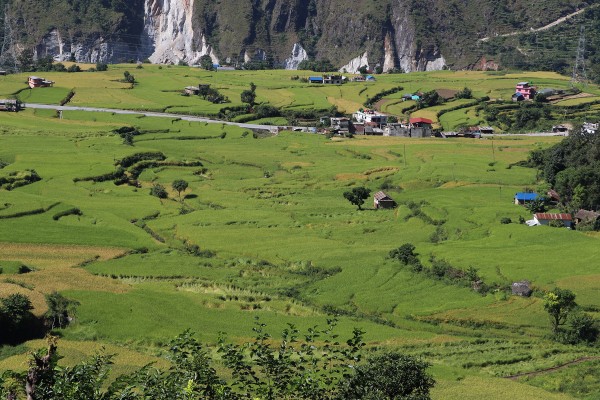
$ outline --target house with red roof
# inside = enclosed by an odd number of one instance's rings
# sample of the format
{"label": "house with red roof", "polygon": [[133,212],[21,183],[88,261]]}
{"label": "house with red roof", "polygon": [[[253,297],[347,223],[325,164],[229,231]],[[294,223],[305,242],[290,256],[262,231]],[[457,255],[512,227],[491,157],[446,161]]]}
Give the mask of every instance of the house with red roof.
{"label": "house with red roof", "polygon": [[537,213],[533,215],[533,220],[536,225],[550,225],[551,222],[554,221],[561,224],[565,227],[572,228],[573,220],[571,214],[565,213]]}

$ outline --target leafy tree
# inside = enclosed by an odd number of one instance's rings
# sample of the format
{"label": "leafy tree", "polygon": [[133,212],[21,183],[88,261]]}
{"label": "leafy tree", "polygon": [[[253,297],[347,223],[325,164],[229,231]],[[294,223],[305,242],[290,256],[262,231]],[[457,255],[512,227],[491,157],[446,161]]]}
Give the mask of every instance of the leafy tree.
{"label": "leafy tree", "polygon": [[135,79],[134,75],[132,75],[129,71],[125,71],[124,74],[124,81],[128,83],[134,84],[136,82]]}
{"label": "leafy tree", "polygon": [[156,183],[151,189],[150,194],[161,199],[165,199],[169,196],[164,186],[160,184]]}
{"label": "leafy tree", "polygon": [[599,333],[599,329],[597,321],[588,314],[584,312],[576,310],[568,315],[566,322],[566,328],[564,333],[559,336],[563,342],[570,344],[576,344],[582,342],[590,344],[597,340]]}
{"label": "leafy tree", "polygon": [[12,294],[4,298],[0,299],[0,344],[7,343],[15,343],[23,339],[22,335],[28,336],[30,333],[25,332],[26,325],[33,317],[31,311],[33,308],[31,301],[27,296],[18,293]]}
{"label": "leafy tree", "polygon": [[355,187],[350,191],[344,192],[343,196],[352,204],[357,206],[358,210],[362,210],[362,206],[364,202],[370,195],[370,190],[364,187]]}
{"label": "leafy tree", "polygon": [[96,62],[96,68],[95,66],[96,71],[107,71],[108,69],[108,65],[105,63],[98,62],[97,64]]}
{"label": "leafy tree", "polygon": [[55,291],[45,295],[45,299],[48,306],[48,310],[45,315],[46,319],[50,322],[52,330],[56,327],[63,328],[68,324],[70,319],[74,316],[76,307],[80,304],[78,301],[69,299],[65,297],[61,294]]}
{"label": "leafy tree", "polygon": [[46,57],[41,57],[36,60],[35,65],[35,70],[38,71],[48,72],[53,70],[53,60],[52,56],[44,56]]}
{"label": "leafy tree", "polygon": [[31,49],[24,49],[17,58],[17,62],[20,70],[26,72],[30,72],[35,70],[34,54]]}
{"label": "leafy tree", "polygon": [[558,333],[561,326],[564,325],[570,313],[577,305],[575,301],[575,294],[571,291],[567,289],[561,289],[557,287],[554,289],[546,293],[544,297],[544,308],[548,313],[550,317],[553,333]]}
{"label": "leafy tree", "polygon": [[341,398],[349,400],[359,399],[394,400],[398,399],[413,400],[425,400],[430,399],[429,392],[436,382],[425,370],[431,365],[413,357],[396,353],[387,353],[370,358],[366,364],[358,366],[352,376],[343,382],[342,394]]}
{"label": "leafy tree", "polygon": [[61,63],[57,63],[52,66],[52,70],[58,72],[66,72],[67,70],[68,69],[64,66],[65,65]]}
{"label": "leafy tree", "polygon": [[324,72],[335,71],[336,69],[330,61],[326,59],[322,60],[304,60],[300,62],[298,66],[298,70],[311,70],[315,72]]}
{"label": "leafy tree", "polygon": [[214,69],[214,65],[212,59],[209,55],[205,55],[201,56],[199,61],[200,67],[206,70],[212,70]]}
{"label": "leafy tree", "polygon": [[416,247],[410,243],[405,243],[398,248],[390,251],[388,256],[391,258],[398,259],[402,263],[406,265],[412,264],[419,261],[417,257],[419,255],[414,251]]}
{"label": "leafy tree", "polygon": [[546,206],[545,201],[544,199],[539,198],[526,203],[526,207],[530,212],[534,213],[538,213],[543,212],[546,210]]}
{"label": "leafy tree", "polygon": [[172,188],[178,192],[178,196],[181,200],[181,192],[184,192],[188,187],[188,182],[184,180],[180,179],[179,179],[172,182]]}
{"label": "leafy tree", "polygon": [[470,88],[466,87],[465,87],[455,95],[455,98],[460,99],[469,99],[473,98],[472,91]]}
{"label": "leafy tree", "polygon": [[256,97],[255,89],[256,91],[256,86],[255,84],[251,82],[250,85],[250,90],[244,90],[241,94],[241,101],[250,105],[251,108],[255,103]]}
{"label": "leafy tree", "polygon": [[0,299],[0,313],[13,325],[18,325],[30,315],[30,312],[33,308],[32,304],[29,298],[25,295],[17,293],[18,294],[12,294],[4,298]]}
{"label": "leafy tree", "polygon": [[73,64],[67,68],[67,72],[73,73],[74,72],[81,72],[81,68],[76,64]]}
{"label": "leafy tree", "polygon": [[443,103],[444,99],[439,95],[437,91],[433,90],[423,94],[420,98],[417,103],[417,107],[418,109],[435,106]]}

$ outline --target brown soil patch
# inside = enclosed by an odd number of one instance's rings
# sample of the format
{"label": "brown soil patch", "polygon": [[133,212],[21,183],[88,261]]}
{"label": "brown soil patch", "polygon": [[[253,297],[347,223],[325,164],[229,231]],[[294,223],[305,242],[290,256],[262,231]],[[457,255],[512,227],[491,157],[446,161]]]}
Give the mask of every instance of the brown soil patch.
{"label": "brown soil patch", "polygon": [[437,89],[436,91],[440,96],[446,100],[453,98],[458,92],[457,90],[445,89]]}

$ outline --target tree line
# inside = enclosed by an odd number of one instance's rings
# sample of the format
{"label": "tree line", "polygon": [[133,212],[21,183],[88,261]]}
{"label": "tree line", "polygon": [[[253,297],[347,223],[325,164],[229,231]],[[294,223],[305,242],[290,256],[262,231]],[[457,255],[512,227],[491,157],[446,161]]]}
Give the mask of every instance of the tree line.
{"label": "tree line", "polygon": [[578,125],[567,138],[551,147],[546,149],[531,151],[528,160],[528,165],[537,168],[542,178],[546,180],[561,196],[561,204],[567,211],[574,212],[582,208],[590,210],[600,210],[600,133],[592,129],[586,129]]}

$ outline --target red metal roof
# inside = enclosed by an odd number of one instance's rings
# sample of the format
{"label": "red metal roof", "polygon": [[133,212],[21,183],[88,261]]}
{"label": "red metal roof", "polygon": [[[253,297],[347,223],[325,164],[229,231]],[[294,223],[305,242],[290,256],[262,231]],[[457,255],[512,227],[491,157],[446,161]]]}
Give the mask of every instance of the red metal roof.
{"label": "red metal roof", "polygon": [[571,214],[563,213],[536,213],[534,217],[538,220],[557,220],[570,221],[573,219],[572,218]]}
{"label": "red metal roof", "polygon": [[431,124],[434,122],[431,120],[426,118],[422,118],[418,117],[420,118],[410,118],[410,122],[411,124],[418,123]]}

